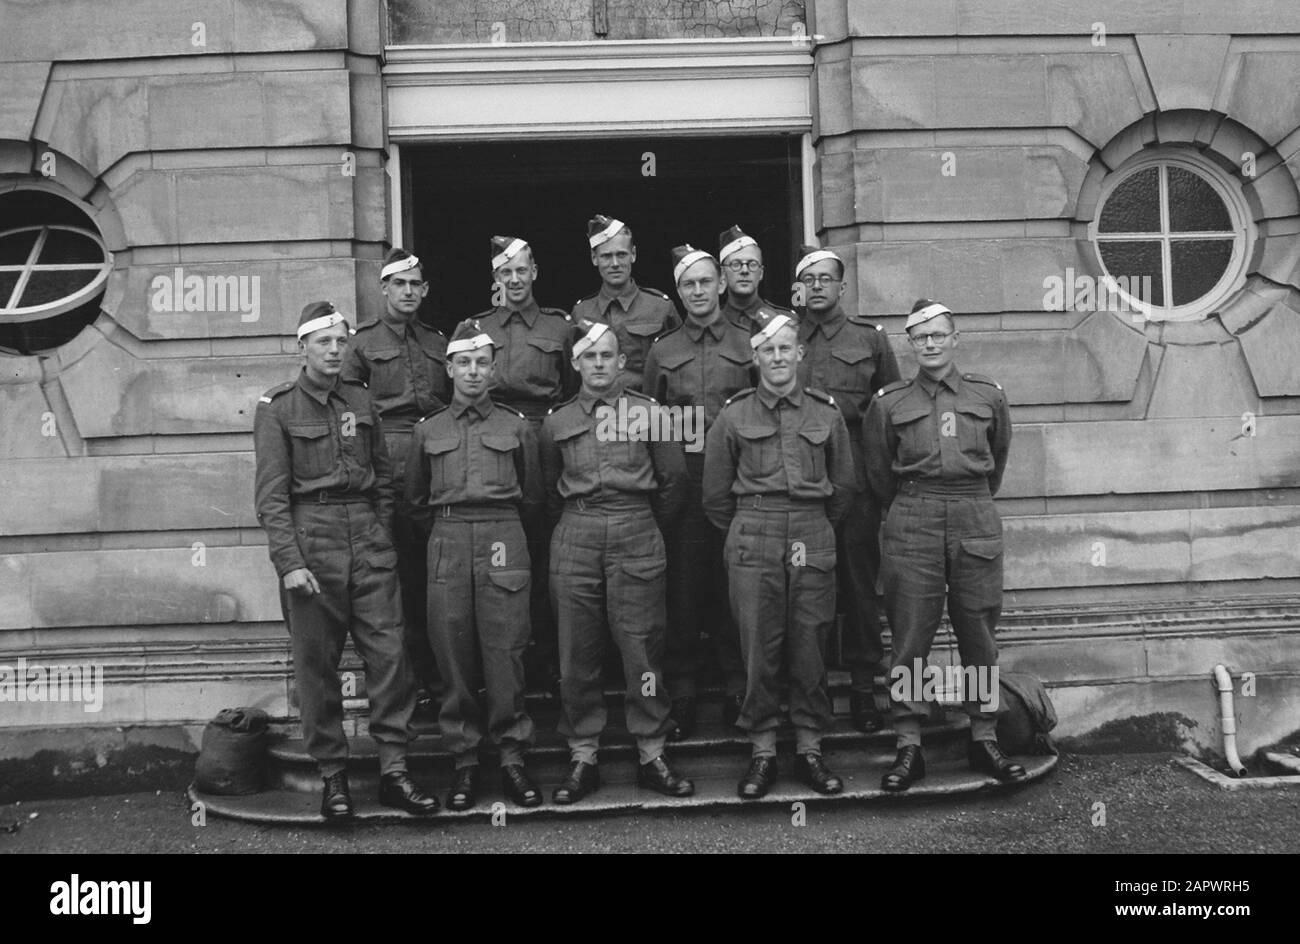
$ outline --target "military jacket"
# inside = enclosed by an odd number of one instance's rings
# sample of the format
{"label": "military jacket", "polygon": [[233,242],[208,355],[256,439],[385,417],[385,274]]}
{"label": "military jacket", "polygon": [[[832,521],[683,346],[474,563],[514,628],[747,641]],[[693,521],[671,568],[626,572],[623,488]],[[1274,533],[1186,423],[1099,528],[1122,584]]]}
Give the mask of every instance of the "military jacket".
{"label": "military jacket", "polygon": [[753,385],[757,380],[748,334],[721,316],[706,328],[688,318],[684,325],[659,338],[651,347],[646,359],[644,391],[666,406],[703,406],[705,415],[705,429],[711,427],[726,400],[736,393]]}
{"label": "military jacket", "polygon": [[259,399],[254,418],[255,478],[255,505],[259,521],[267,532],[270,557],[280,576],[305,566],[290,509],[294,499],[316,495],[321,491],[372,496],[378,518],[391,531],[395,492],[390,461],[384,442],[380,417],[365,386],[359,382],[339,380],[325,388],[314,383],[303,369],[296,380],[274,387]]}
{"label": "military jacket", "polygon": [[703,511],[716,526],[725,530],[731,525],[738,496],[777,495],[799,500],[825,500],[827,516],[833,525],[839,523],[857,491],[848,426],[832,398],[819,389],[795,387],[788,395],[778,395],[760,385],[757,389],[744,391],[729,400],[707,435],[703,488]]}
{"label": "military jacket", "polygon": [[752,300],[743,307],[737,304],[734,296],[728,293],[722,307],[723,317],[740,327],[748,337],[756,330],[756,326],[753,315],[760,306],[777,314],[783,314],[797,321],[799,317],[791,309],[775,304],[763,299],[756,293],[752,296]]}
{"label": "military jacket", "polygon": [[626,356],[626,363],[620,375],[620,382],[627,388],[644,390],[643,375],[646,356],[655,338],[681,324],[676,308],[668,296],[655,290],[640,287],[631,278],[623,290],[616,295],[605,285],[595,294],[576,302],[572,312],[572,319],[577,324],[581,319],[608,324],[618,337],[620,353]]}
{"label": "military jacket", "polygon": [[450,384],[446,369],[447,337],[416,319],[405,324],[392,322],[382,317],[361,324],[351,338],[343,360],[342,378],[367,383],[374,404],[382,415],[387,430],[409,430],[420,417],[445,404],[450,396]]}
{"label": "military jacket", "polygon": [[577,390],[578,380],[571,364],[573,323],[568,314],[559,309],[541,308],[533,300],[520,310],[500,307],[476,315],[482,330],[489,335],[497,346],[495,373],[490,392],[495,403],[507,405],[522,412],[531,419],[540,419],[551,406],[563,401]]}
{"label": "military jacket", "polygon": [[993,495],[999,489],[1007,461],[1011,436],[1010,412],[1003,390],[995,381],[977,374],[959,372],[955,365],[937,383],[922,375],[892,384],[880,391],[871,402],[863,423],[869,485],[884,504],[890,503],[902,481],[959,482],[985,478]]}

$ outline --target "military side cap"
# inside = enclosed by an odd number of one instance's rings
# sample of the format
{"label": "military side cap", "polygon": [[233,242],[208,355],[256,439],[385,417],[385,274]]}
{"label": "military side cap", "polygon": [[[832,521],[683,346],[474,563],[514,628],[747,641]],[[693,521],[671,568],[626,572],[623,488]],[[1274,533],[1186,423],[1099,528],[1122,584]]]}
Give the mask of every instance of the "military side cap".
{"label": "military side cap", "polygon": [[775,312],[764,306],[760,306],[751,317],[755,325],[750,338],[751,348],[756,350],[783,328],[788,326],[797,329],[798,323],[795,319],[784,313]]}
{"label": "military side cap", "polygon": [[805,269],[818,261],[829,260],[835,260],[843,266],[843,262],[837,254],[832,251],[809,245],[802,245],[799,250],[800,254],[795,266],[794,274],[797,279]]}
{"label": "military side cap", "polygon": [[346,322],[344,315],[329,301],[318,301],[310,303],[304,307],[300,316],[297,329],[297,338],[301,340],[312,332]]}
{"label": "military side cap", "polygon": [[577,327],[579,333],[573,344],[572,353],[573,359],[577,359],[610,329],[608,325],[600,322],[594,322],[584,318],[579,320]]}
{"label": "military side cap", "polygon": [[588,223],[588,237],[589,245],[593,249],[613,238],[626,227],[626,224],[619,220],[597,213]]}
{"label": "military side cap", "polygon": [[719,235],[719,249],[718,258],[720,262],[725,262],[730,255],[744,248],[757,246],[756,240],[744,233],[738,225],[734,225]]}
{"label": "military side cap", "polygon": [[385,280],[395,274],[415,268],[421,265],[418,257],[404,249],[394,248],[387,256],[381,271],[381,280]]}
{"label": "military side cap", "polygon": [[678,281],[684,271],[697,262],[706,259],[713,259],[714,257],[705,251],[696,249],[688,243],[672,249],[672,255],[674,266],[673,270],[674,282]]}
{"label": "military side cap", "polygon": [[483,332],[477,319],[470,318],[463,321],[458,324],[447,347],[446,353],[448,357],[463,352],[472,352],[484,347],[495,347],[495,343],[489,335]]}
{"label": "military side cap", "polygon": [[491,240],[492,252],[492,270],[496,270],[529,246],[527,242],[517,237],[493,236]]}
{"label": "military side cap", "polygon": [[905,330],[909,330],[913,327],[924,323],[934,318],[944,314],[952,316],[951,310],[939,303],[926,299],[919,299],[914,304],[911,312],[905,324]]}

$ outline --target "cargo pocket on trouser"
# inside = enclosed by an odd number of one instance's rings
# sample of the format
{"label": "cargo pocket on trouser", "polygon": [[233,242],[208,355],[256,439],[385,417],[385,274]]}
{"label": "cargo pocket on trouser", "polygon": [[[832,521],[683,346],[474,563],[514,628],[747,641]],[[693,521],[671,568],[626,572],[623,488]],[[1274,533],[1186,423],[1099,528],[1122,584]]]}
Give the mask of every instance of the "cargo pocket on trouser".
{"label": "cargo pocket on trouser", "polygon": [[999,536],[961,538],[958,555],[952,566],[949,590],[950,601],[968,611],[1000,610],[1003,586],[1003,539]]}
{"label": "cargo pocket on trouser", "polygon": [[529,611],[531,577],[529,569],[489,569],[484,582],[480,585],[477,603],[477,620],[480,636],[485,647],[506,650],[523,649],[527,644],[531,634]]}

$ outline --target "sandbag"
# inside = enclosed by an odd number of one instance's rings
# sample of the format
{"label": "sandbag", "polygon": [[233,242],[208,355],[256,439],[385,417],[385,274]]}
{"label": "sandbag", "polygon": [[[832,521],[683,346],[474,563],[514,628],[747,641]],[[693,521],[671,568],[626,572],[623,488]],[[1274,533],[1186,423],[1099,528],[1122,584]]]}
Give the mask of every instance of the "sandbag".
{"label": "sandbag", "polygon": [[1006,753],[1024,755],[1054,755],[1058,753],[1050,734],[1058,719],[1051,699],[1041,681],[1032,675],[1020,672],[999,672],[1000,697],[1002,704],[997,723],[997,733],[999,744]]}
{"label": "sandbag", "polygon": [[235,796],[261,792],[266,784],[266,751],[269,717],[264,711],[254,708],[223,709],[204,729],[195,772],[195,784],[199,791],[215,795]]}

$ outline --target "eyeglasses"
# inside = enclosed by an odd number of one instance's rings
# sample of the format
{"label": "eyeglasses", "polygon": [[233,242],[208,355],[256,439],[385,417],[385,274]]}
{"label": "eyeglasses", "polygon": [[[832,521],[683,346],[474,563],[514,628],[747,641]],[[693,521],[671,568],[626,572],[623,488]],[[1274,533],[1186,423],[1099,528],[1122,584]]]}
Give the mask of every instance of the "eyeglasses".
{"label": "eyeglasses", "polygon": [[813,287],[819,285],[829,285],[837,283],[841,281],[839,278],[828,275],[817,275],[802,276],[799,281],[807,287]]}
{"label": "eyeglasses", "polygon": [[756,269],[761,268],[762,264],[760,260],[734,259],[726,262],[726,267],[734,272],[738,272],[744,269]]}
{"label": "eyeglasses", "polygon": [[934,332],[913,335],[909,335],[909,340],[912,345],[917,348],[923,348],[931,341],[937,346],[941,346],[949,340],[953,335],[951,332]]}

